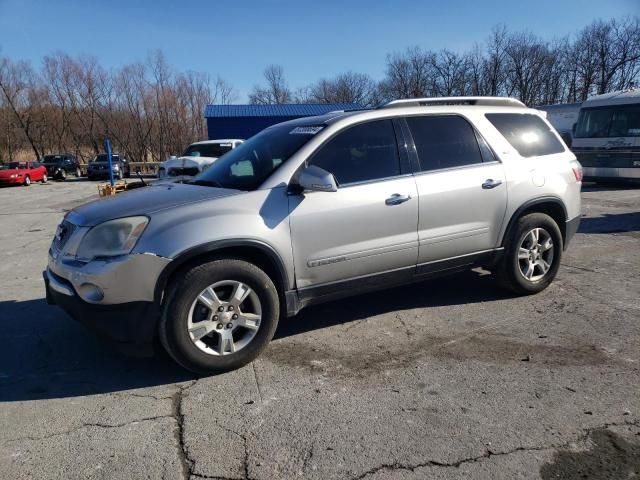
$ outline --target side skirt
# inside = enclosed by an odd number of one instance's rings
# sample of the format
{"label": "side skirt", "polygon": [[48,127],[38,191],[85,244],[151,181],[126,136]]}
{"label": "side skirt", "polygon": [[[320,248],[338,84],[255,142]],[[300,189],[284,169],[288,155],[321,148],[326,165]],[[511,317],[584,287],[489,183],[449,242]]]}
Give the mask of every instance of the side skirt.
{"label": "side skirt", "polygon": [[409,267],[312,286],[285,292],[285,297],[288,317],[294,316],[304,307],[378,290],[385,289],[438,277],[467,270],[480,266],[491,267],[499,261],[503,251],[503,247],[499,248],[427,263]]}

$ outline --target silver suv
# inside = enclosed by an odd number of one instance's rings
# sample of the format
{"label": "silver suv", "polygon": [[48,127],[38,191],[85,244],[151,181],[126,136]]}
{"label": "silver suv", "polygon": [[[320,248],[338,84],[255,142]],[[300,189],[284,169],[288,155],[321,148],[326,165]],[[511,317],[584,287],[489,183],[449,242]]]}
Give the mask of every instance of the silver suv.
{"label": "silver suv", "polygon": [[373,110],[335,112],[322,116],[295,120],[269,127],[220,159],[188,184],[158,184],[79,207],[67,214],[55,235],[44,275],[48,300],[135,353],[146,353],[156,338],[181,366],[199,373],[221,372],[250,363],[271,340],[280,318],[295,315],[305,306],[341,297],[481,266],[493,271],[501,282],[518,294],[533,294],[546,288],[557,274],[562,253],[579,226],[582,167],[541,113],[508,98],[467,97],[399,100]]}

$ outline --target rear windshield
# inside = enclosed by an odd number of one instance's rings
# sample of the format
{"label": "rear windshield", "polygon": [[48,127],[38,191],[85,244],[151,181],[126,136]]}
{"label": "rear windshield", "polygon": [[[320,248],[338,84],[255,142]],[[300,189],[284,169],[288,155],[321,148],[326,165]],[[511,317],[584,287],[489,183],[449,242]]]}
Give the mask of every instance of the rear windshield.
{"label": "rear windshield", "polygon": [[485,116],[518,152],[522,157],[529,157],[546,155],[565,152],[565,148],[559,139],[554,134],[551,129],[539,116],[532,114],[498,113],[485,114]]}
{"label": "rear windshield", "polygon": [[217,158],[222,156],[233,148],[231,143],[223,143],[221,144],[198,144],[190,145],[185,151],[183,156],[192,156],[196,157],[200,156],[205,157],[212,157]]}

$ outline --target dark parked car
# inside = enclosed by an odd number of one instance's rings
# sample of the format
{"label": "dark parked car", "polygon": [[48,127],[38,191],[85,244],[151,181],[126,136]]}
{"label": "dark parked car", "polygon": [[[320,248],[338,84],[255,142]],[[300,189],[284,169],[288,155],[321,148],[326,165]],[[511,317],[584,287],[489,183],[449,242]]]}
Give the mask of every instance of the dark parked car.
{"label": "dark parked car", "polygon": [[[109,171],[107,154],[100,154],[88,163],[87,170],[87,175],[89,180],[94,180],[100,178],[109,178]],[[118,154],[112,154],[112,168],[114,179],[130,178],[131,174],[129,162],[122,156]]]}
{"label": "dark parked car", "polygon": [[61,180],[65,180],[68,174],[72,174],[78,178],[82,176],[82,171],[79,163],[76,157],[70,154],[56,154],[52,155],[45,155],[41,164],[46,168],[48,177],[54,179]]}

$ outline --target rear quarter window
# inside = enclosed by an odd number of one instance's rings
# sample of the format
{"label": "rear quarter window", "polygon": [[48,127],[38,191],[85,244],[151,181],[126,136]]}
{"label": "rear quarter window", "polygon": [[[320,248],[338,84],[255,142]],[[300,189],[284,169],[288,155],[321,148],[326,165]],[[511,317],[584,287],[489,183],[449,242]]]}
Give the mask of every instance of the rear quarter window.
{"label": "rear quarter window", "polygon": [[493,125],[517,151],[522,157],[530,157],[547,155],[564,152],[565,148],[561,142],[552,131],[550,127],[538,116],[533,114],[497,113],[493,113],[484,115]]}

